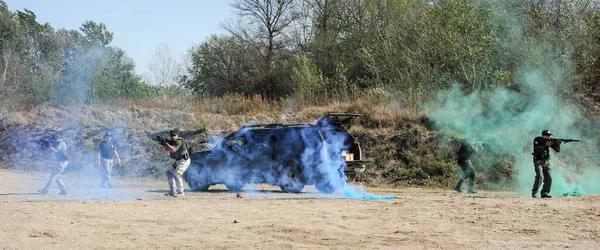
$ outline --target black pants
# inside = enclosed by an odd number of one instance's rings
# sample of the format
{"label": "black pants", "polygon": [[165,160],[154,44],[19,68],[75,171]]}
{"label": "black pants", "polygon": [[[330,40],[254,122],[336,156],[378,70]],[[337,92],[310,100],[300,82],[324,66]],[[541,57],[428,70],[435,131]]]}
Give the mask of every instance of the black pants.
{"label": "black pants", "polygon": [[469,191],[473,191],[473,186],[475,175],[475,171],[470,161],[471,160],[469,160],[462,162],[458,162],[458,164],[462,170],[462,174],[460,179],[456,186],[455,190],[460,190],[464,182],[468,179],[469,179],[468,185],[468,189]]}
{"label": "black pants", "polygon": [[548,195],[550,191],[552,182],[550,171],[550,164],[548,160],[534,160],[534,164],[535,172],[536,173],[532,190],[532,195],[537,194],[539,187],[543,178],[543,186],[541,192],[542,195]]}

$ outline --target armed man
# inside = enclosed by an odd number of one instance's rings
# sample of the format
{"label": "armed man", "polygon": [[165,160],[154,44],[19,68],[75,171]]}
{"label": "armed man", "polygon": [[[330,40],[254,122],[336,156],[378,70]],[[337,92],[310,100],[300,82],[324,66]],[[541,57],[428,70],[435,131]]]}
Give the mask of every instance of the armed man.
{"label": "armed man", "polygon": [[166,175],[170,190],[169,192],[165,194],[167,196],[180,197],[184,196],[184,191],[183,184],[182,175],[189,166],[191,161],[187,143],[181,137],[180,139],[177,130],[172,130],[169,132],[171,140],[163,139],[157,136],[155,140],[159,141],[161,145],[165,151],[169,151],[170,158],[174,159],[176,161],[166,170]]}
{"label": "armed man", "polygon": [[550,170],[550,147],[557,153],[560,152],[560,145],[564,142],[577,142],[580,140],[566,139],[555,139],[551,138],[552,134],[549,130],[543,130],[540,136],[533,139],[533,160],[535,171],[535,177],[532,192],[532,197],[535,199],[542,180],[543,180],[543,186],[541,190],[541,198],[551,198],[550,192],[552,181]]}
{"label": "armed man", "polygon": [[476,146],[468,142],[462,138],[460,139],[456,139],[459,147],[457,151],[457,163],[462,170],[462,174],[455,188],[455,191],[462,192],[461,188],[464,182],[468,180],[468,193],[477,193],[473,188],[475,176],[475,170],[470,160],[474,154],[478,151]]}
{"label": "armed man", "polygon": [[57,163],[53,168],[52,172],[48,181],[46,185],[43,189],[38,189],[39,194],[47,194],[49,190],[55,181],[61,191],[59,195],[67,195],[67,190],[62,180],[61,176],[68,164],[68,158],[66,154],[67,148],[67,144],[61,139],[56,135],[52,135],[50,139],[46,143],[48,149],[50,149],[55,156]]}

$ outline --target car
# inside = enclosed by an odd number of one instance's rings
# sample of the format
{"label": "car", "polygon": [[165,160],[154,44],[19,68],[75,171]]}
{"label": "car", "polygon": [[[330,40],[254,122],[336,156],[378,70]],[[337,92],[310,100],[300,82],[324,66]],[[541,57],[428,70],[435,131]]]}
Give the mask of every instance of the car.
{"label": "car", "polygon": [[191,164],[182,176],[193,191],[207,191],[211,185],[223,184],[231,191],[239,191],[248,183],[263,183],[279,186],[283,192],[300,193],[306,185],[314,185],[320,192],[331,193],[342,188],[349,175],[364,171],[366,163],[371,161],[363,159],[362,152],[359,142],[347,131],[351,120],[360,116],[359,114],[327,114],[321,118],[314,124],[285,124],[279,123],[246,125],[225,137],[210,150],[196,152],[191,155]]}

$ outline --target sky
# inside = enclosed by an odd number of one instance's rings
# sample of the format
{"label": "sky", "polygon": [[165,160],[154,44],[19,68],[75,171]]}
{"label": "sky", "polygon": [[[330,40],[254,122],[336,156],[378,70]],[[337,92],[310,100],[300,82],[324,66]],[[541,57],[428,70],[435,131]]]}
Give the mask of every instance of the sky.
{"label": "sky", "polygon": [[233,12],[230,6],[231,0],[178,0],[174,1],[158,0],[105,0],[99,1],[77,0],[4,0],[11,11],[28,9],[34,12],[38,23],[48,23],[55,29],[61,28],[78,30],[81,25],[87,20],[105,24],[108,30],[114,34],[112,45],[123,49],[136,63],[136,70],[139,75],[147,72],[153,54],[161,43],[165,43],[170,49],[174,59],[180,61],[182,57],[192,45],[204,42],[210,35],[226,33],[220,27],[220,23],[225,23],[233,17]]}

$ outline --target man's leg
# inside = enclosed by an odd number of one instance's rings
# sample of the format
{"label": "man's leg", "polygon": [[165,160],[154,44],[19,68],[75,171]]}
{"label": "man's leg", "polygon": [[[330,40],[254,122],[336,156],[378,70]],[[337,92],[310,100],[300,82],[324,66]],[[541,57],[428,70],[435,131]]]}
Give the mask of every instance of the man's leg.
{"label": "man's leg", "polygon": [[192,160],[188,159],[186,160],[181,160],[176,162],[177,166],[174,178],[177,186],[177,196],[183,196],[184,194],[184,189],[183,184],[182,175],[189,166]]}
{"label": "man's leg", "polygon": [[166,175],[170,191],[164,195],[168,196],[173,196],[176,194],[175,191],[174,175],[173,172],[175,172],[175,164],[169,167],[170,168],[166,171]]}
{"label": "man's leg", "polygon": [[542,166],[543,180],[543,186],[541,192],[542,199],[543,198],[550,198],[551,196],[549,195],[551,187],[552,181],[550,170],[549,162],[545,162],[547,163]]}
{"label": "man's leg", "polygon": [[541,183],[541,161],[534,161],[535,178],[532,190],[532,197],[534,197],[535,198]]}
{"label": "man's leg", "polygon": [[458,192],[462,192],[461,188],[465,180],[463,177],[462,173],[461,176],[461,177],[458,182],[454,190]]}
{"label": "man's leg", "polygon": [[63,161],[65,162],[61,162],[60,165],[61,170],[56,179],[56,183],[59,188],[62,191],[58,194],[65,195],[67,194],[67,190],[66,187],[63,182],[61,177],[62,173],[67,166],[68,165],[68,161]]}
{"label": "man's leg", "polygon": [[38,192],[40,192],[42,194],[46,194],[53,184],[53,183],[57,181],[57,180],[64,170],[64,167],[66,167],[66,163],[63,168],[63,163],[65,162],[60,162],[57,167],[55,167],[51,174],[49,179],[46,185],[43,189],[39,189]]}
{"label": "man's leg", "polygon": [[107,177],[106,179],[107,174],[107,170],[106,161],[105,159],[101,159],[101,164],[102,170],[101,168],[102,173],[102,177],[100,186],[101,188],[105,188],[107,183]]}
{"label": "man's leg", "polygon": [[105,160],[104,165],[105,163],[105,177],[104,175],[105,183],[107,188],[112,188],[112,182],[111,175],[113,164],[114,161],[111,159],[109,160]]}
{"label": "man's leg", "polygon": [[472,165],[470,161],[468,161],[467,164],[466,175],[469,180],[468,185],[468,193],[478,193],[474,190],[473,185],[474,185],[475,173],[474,167]]}
{"label": "man's leg", "polygon": [[465,163],[461,163],[459,162],[458,164],[461,169],[461,173],[460,178],[454,190],[460,193],[461,192],[462,192],[461,188],[463,184],[466,179],[466,168]]}

